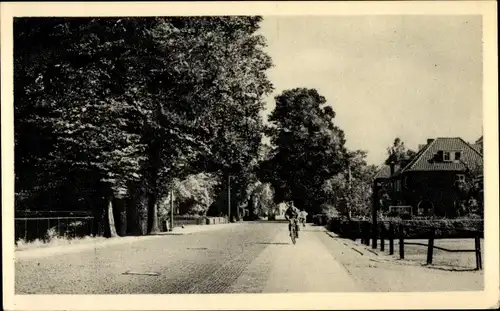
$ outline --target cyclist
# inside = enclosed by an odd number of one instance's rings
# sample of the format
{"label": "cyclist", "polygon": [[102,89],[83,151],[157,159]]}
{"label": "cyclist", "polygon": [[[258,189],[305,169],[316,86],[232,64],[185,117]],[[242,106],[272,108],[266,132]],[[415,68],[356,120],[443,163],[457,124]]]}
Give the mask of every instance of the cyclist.
{"label": "cyclist", "polygon": [[306,218],[308,214],[305,210],[302,209],[299,214],[299,215],[298,219],[301,224],[302,224],[304,228],[305,227],[306,219]]}
{"label": "cyclist", "polygon": [[299,216],[299,212],[295,206],[293,205],[293,201],[289,201],[287,210],[285,212],[285,217],[289,222],[289,231],[291,235],[291,231],[292,225],[293,223],[296,227],[296,233],[297,239],[299,236],[299,226],[297,222],[297,220]]}

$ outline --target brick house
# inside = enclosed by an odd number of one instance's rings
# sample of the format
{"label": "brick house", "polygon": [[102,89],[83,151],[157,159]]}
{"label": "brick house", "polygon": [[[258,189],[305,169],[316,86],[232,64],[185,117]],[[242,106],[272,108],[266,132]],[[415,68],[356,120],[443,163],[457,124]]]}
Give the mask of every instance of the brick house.
{"label": "brick house", "polygon": [[483,136],[482,136],[473,144],[471,145],[482,154],[483,154]]}
{"label": "brick house", "polygon": [[465,181],[467,170],[483,168],[483,156],[478,150],[460,138],[437,138],[428,140],[426,145],[421,145],[420,149],[412,160],[407,163],[401,163],[400,168],[396,169],[390,178],[392,184],[393,204],[412,206],[412,215],[432,215],[453,217],[457,215],[457,202],[460,198],[456,186],[457,181]]}

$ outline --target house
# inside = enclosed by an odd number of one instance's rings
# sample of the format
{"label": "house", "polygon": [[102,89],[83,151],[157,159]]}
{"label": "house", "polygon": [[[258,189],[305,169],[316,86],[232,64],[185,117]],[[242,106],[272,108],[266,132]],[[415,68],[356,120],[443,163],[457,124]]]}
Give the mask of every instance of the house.
{"label": "house", "polygon": [[472,146],[482,154],[483,154],[483,136],[482,136],[473,144],[471,144]]}
{"label": "house", "polygon": [[373,197],[373,201],[372,203],[376,210],[380,210],[382,204],[381,200],[383,197],[383,193],[387,191],[387,188],[389,184],[391,175],[391,166],[384,164],[374,176],[372,193]]}
{"label": "house", "polygon": [[408,163],[401,163],[400,168],[395,170],[390,179],[392,184],[393,204],[411,206],[413,215],[457,216],[457,203],[460,198],[457,189],[457,181],[464,181],[468,177],[467,172],[482,169],[483,157],[479,151],[461,138],[437,138],[428,140],[427,142]]}

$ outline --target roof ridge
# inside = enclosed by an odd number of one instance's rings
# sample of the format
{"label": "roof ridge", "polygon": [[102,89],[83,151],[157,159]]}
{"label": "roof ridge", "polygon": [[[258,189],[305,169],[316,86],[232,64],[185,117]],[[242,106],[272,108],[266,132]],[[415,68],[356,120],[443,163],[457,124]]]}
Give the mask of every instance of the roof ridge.
{"label": "roof ridge", "polygon": [[409,169],[412,169],[417,161],[420,160],[420,159],[425,152],[436,142],[438,138],[436,138],[421,149],[415,156],[413,160],[404,167],[401,173],[402,173]]}
{"label": "roof ridge", "polygon": [[472,154],[481,158],[482,160],[483,155],[476,149],[470,144],[466,142],[463,138],[459,137],[452,138],[437,138],[432,141],[423,147],[420,152],[416,154],[414,158],[401,172],[402,173],[409,171],[415,170],[415,166],[416,167],[420,167],[420,165],[426,165],[422,161],[423,158],[428,159],[429,150],[436,144],[448,144],[444,141],[452,139],[456,141],[452,144],[465,144],[465,148],[463,145],[460,149],[465,150],[462,148],[468,149],[466,148],[473,149]]}
{"label": "roof ridge", "polygon": [[382,164],[380,167],[380,169],[378,169],[374,176],[375,177],[384,169],[384,165],[386,164]]}
{"label": "roof ridge", "polygon": [[461,138],[458,138],[464,143],[471,149],[475,152],[482,157],[484,157],[482,153],[479,152],[476,148],[472,147],[473,146]]}

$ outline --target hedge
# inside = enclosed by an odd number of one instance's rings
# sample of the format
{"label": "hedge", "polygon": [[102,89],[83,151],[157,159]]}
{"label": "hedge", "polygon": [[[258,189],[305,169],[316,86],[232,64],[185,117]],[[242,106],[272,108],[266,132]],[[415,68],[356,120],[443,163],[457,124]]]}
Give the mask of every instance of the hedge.
{"label": "hedge", "polygon": [[312,215],[312,220],[313,224],[320,226],[324,226],[329,224],[329,221],[332,219],[326,214],[317,214],[313,216]]}
{"label": "hedge", "polygon": [[[427,239],[434,228],[434,234],[436,238],[470,238],[478,235],[484,237],[484,225],[483,220],[471,219],[429,219],[427,220],[394,220],[378,221],[377,238],[380,238],[380,232],[383,228],[387,238],[391,224],[394,231],[394,237],[402,237],[406,239]],[[363,230],[371,230],[372,225],[370,221],[350,220],[334,218],[328,222],[328,230],[336,233],[340,236],[353,239],[357,239],[363,237]]]}

